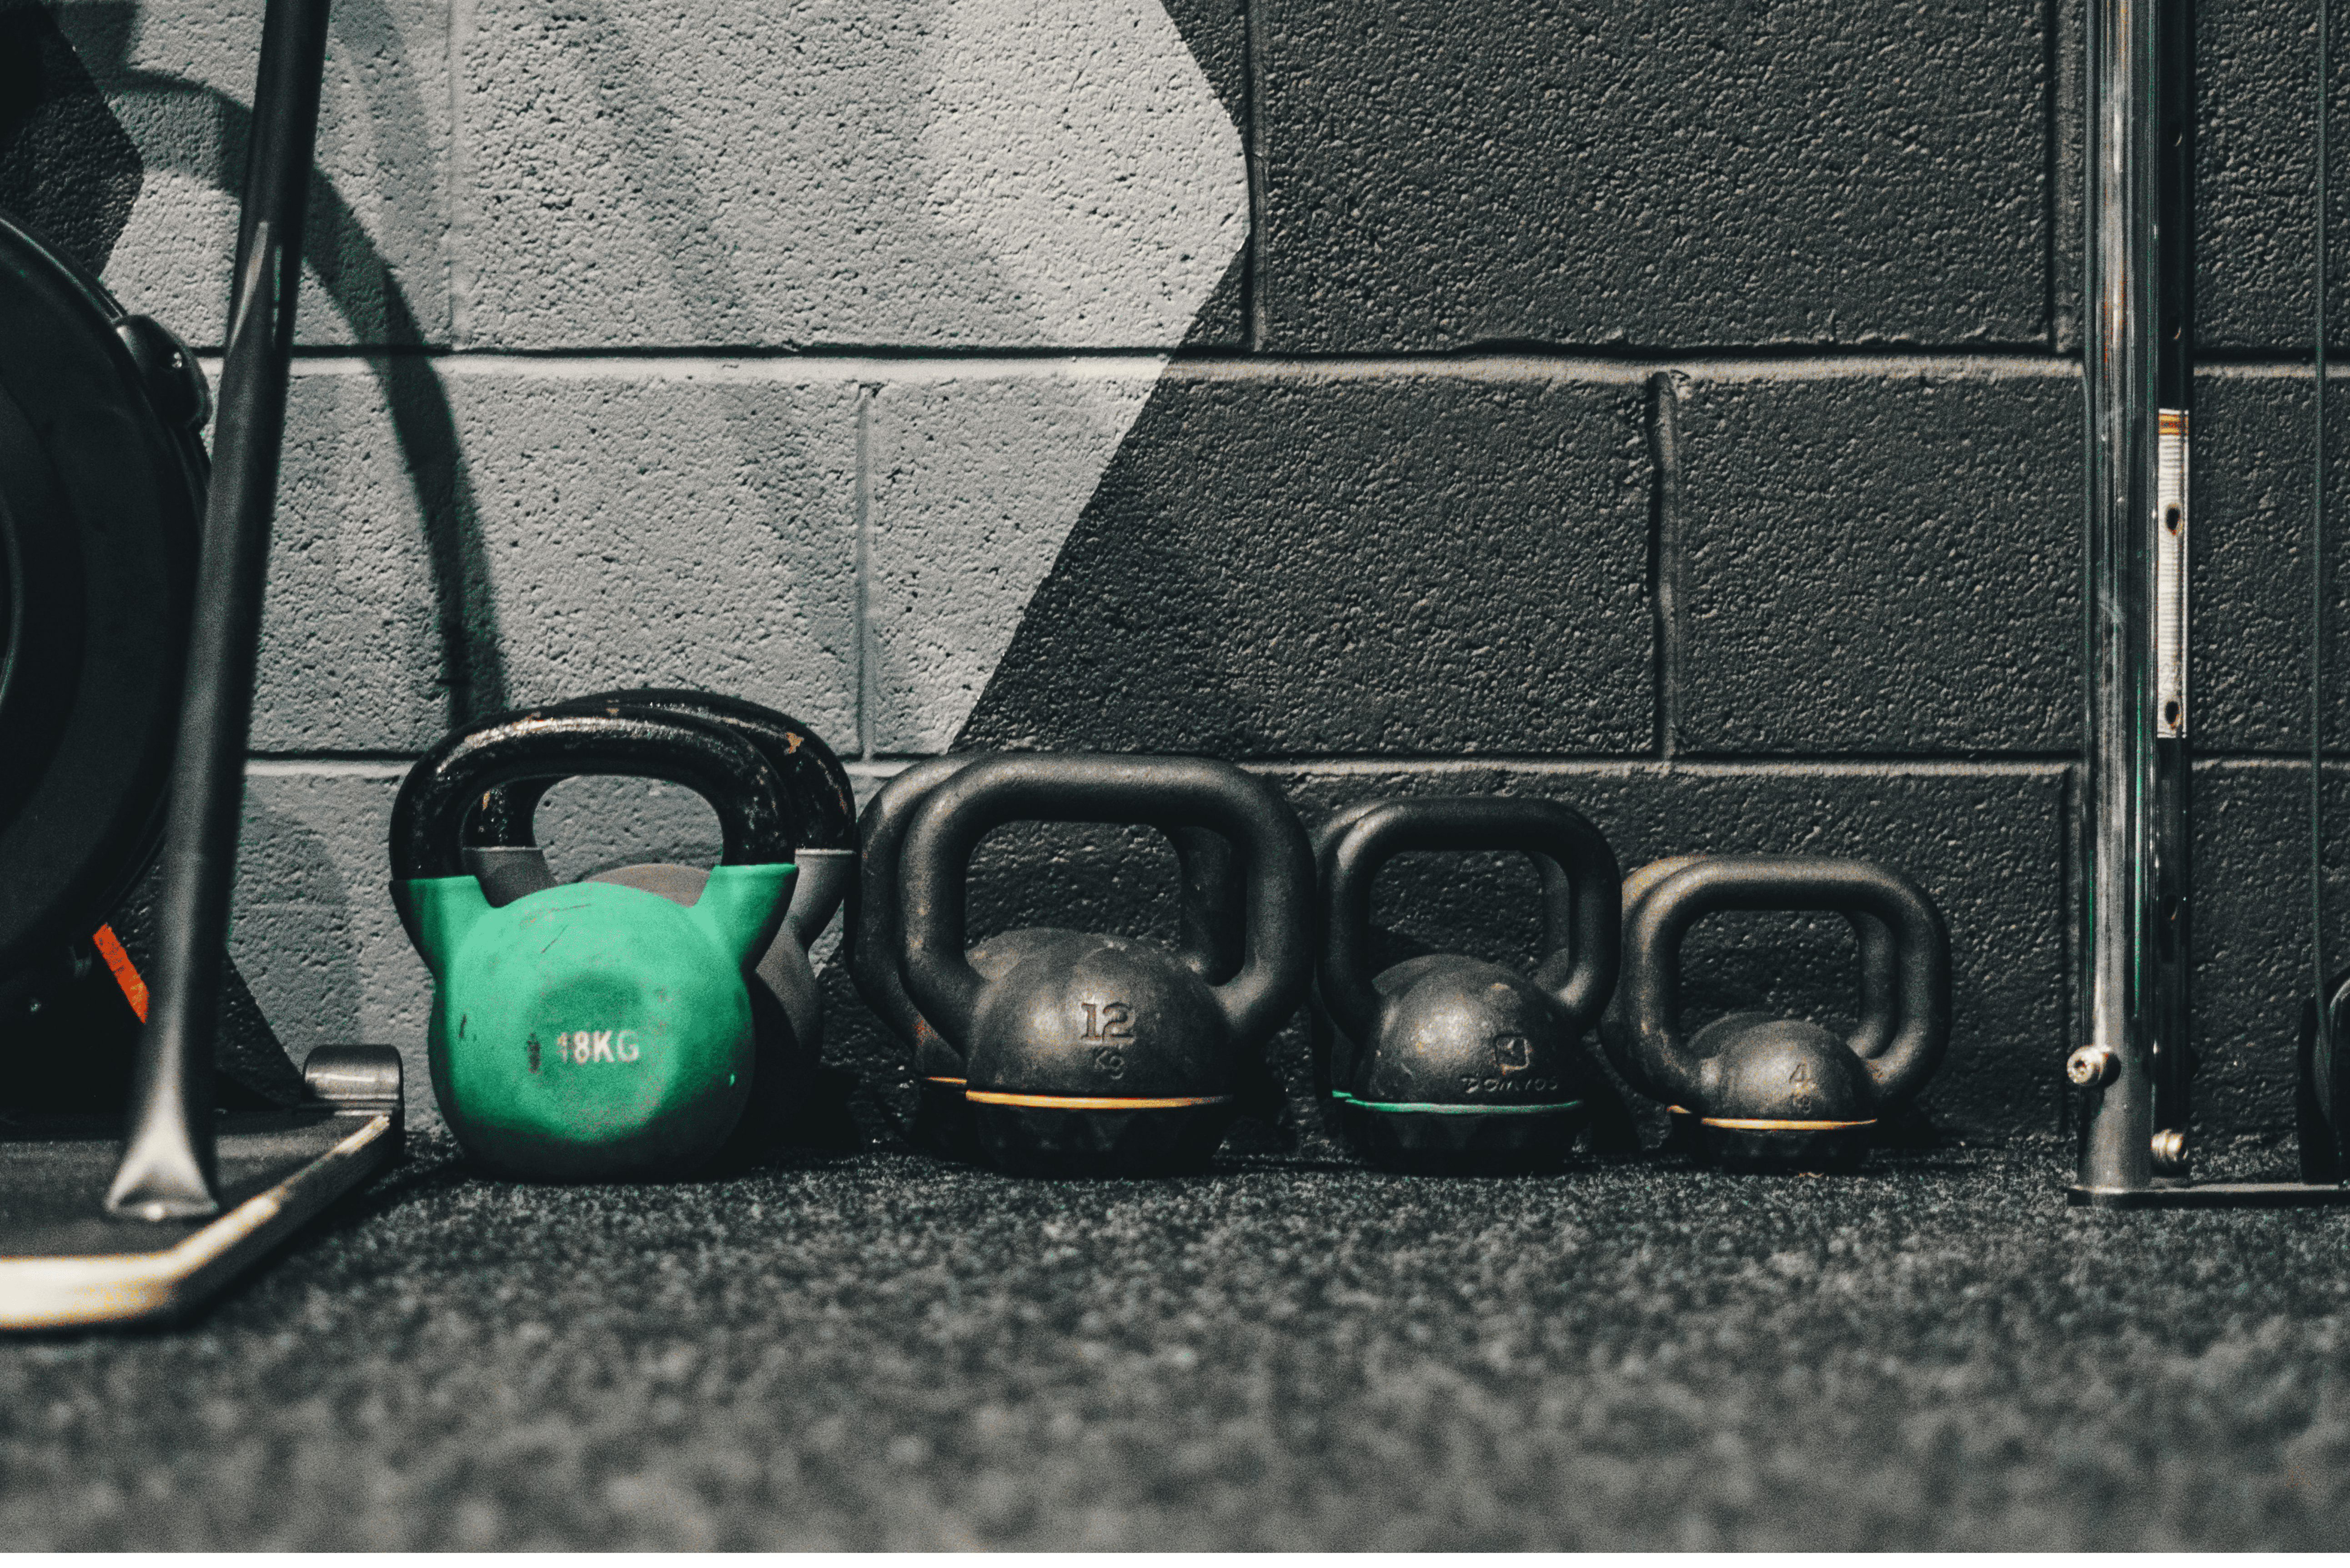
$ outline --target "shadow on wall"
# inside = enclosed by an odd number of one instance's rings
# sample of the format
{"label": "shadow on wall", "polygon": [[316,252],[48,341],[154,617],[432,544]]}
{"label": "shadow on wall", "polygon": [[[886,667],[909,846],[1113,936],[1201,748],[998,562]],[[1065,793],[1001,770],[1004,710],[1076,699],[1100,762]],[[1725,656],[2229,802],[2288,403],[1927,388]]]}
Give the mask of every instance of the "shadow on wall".
{"label": "shadow on wall", "polygon": [[[469,333],[483,347],[580,349],[851,344],[1167,348],[1211,300],[1245,224],[1238,137],[1168,18],[1149,3],[960,7],[916,0],[849,11],[807,5],[741,8],[688,28],[641,9],[592,4],[484,24],[465,50],[471,198],[481,202]],[[989,371],[962,382],[868,387],[859,400],[859,441],[869,437],[865,612],[856,612],[857,751],[928,753],[952,741],[1143,397],[1098,376],[1031,381],[991,406]],[[746,471],[765,483],[759,388],[714,382]],[[787,490],[759,495],[779,538],[806,528]],[[956,468],[951,498],[921,482],[941,466]],[[1202,173],[1230,141],[1229,177]]]}
{"label": "shadow on wall", "polygon": [[255,1002],[279,1038],[304,1054],[308,1045],[348,1039],[351,1021],[363,1016],[363,982],[352,926],[355,901],[347,877],[325,836],[298,812],[264,792],[249,792],[244,807],[231,952],[250,955],[238,968],[250,976]]}
{"label": "shadow on wall", "polygon": [[0,205],[42,231],[94,272],[102,272],[126,225],[144,179],[139,152],[40,0],[0,0]]}
{"label": "shadow on wall", "polygon": [[[348,0],[334,11],[333,91],[358,95],[372,162],[348,192],[315,171],[307,245],[322,285],[380,383],[428,547],[448,723],[534,697],[529,637],[509,638],[530,584],[512,577],[504,516],[485,518],[481,441],[430,339],[445,335],[421,282],[412,298],[393,273],[411,213],[442,211],[432,84],[445,66],[467,76],[471,255],[463,342],[525,348],[920,342],[1168,349],[1210,317],[1237,320],[1237,260],[1248,223],[1239,143],[1225,101],[1240,26],[1213,6],[1057,3],[1016,15],[919,0],[845,17],[816,5],[741,12],[693,28],[599,4],[487,17],[450,61],[418,45],[420,8],[402,0]],[[227,192],[240,185],[250,114],[232,95],[255,5],[193,22],[123,0],[43,5],[3,0],[19,28],[42,37],[40,79],[21,96],[68,104],[104,131],[70,137],[78,148],[109,147],[112,184],[52,177],[64,151],[53,122],[11,137],[28,193],[107,191],[108,214],[83,223],[85,250],[101,263],[118,244],[161,243],[162,182]],[[959,699],[879,749],[934,749],[954,735],[1140,401],[1128,389],[1078,377],[1057,414],[1025,413],[1077,458],[1028,464],[1055,477],[1055,494],[1023,497],[1007,517],[908,515],[926,552],[939,531],[984,538],[992,579],[1019,577],[1017,591],[944,619],[957,639]],[[702,389],[726,407],[723,435],[777,539],[807,532],[799,496],[774,484],[772,418],[756,386],[721,381]],[[842,638],[915,636],[889,618]],[[880,670],[894,653],[878,646],[851,659]],[[1019,562],[1002,559],[1011,514]]]}
{"label": "shadow on wall", "polygon": [[[146,175],[141,158],[180,158],[172,170],[224,192],[241,194],[250,137],[251,109],[208,85],[140,68],[130,61],[141,7],[126,0],[72,5],[63,12],[64,30],[37,0],[0,0],[0,104],[18,106],[0,120],[0,200],[69,246],[93,271],[106,268]],[[425,526],[451,718],[453,722],[506,706],[506,685],[477,514],[449,400],[423,349],[429,347],[392,268],[331,180],[314,166],[304,248],[323,290],[362,341],[391,351],[371,357]],[[219,118],[220,137],[159,138],[142,151],[126,133],[109,101],[129,97],[191,105]],[[343,0],[333,10],[332,36],[348,47],[372,53],[397,47],[398,36],[380,0]],[[388,120],[422,128],[424,111],[412,94],[388,88],[372,107]]]}
{"label": "shadow on wall", "polygon": [[[589,1],[545,19],[545,43],[556,47],[549,67],[567,67],[585,91],[578,95],[594,117],[625,129],[610,144],[628,187],[639,196],[621,221],[645,229],[671,302],[683,318],[685,343],[708,345],[753,340],[742,326],[756,313],[739,280],[742,259],[709,242],[725,227],[695,176],[710,161],[694,157],[691,136],[655,84],[658,76],[605,6]],[[792,477],[808,466],[814,453],[787,454],[777,450],[787,439],[785,423],[775,419],[768,388],[719,379],[705,389],[723,410],[720,422],[733,451],[733,472],[743,477],[768,529],[798,574],[821,578],[797,547],[808,532],[802,495]],[[676,670],[603,669],[577,676],[588,685],[673,681],[689,686],[720,684],[687,672],[693,661],[680,652]],[[853,625],[817,634],[826,645],[853,649],[862,633]],[[835,736],[837,748],[852,755],[858,748],[858,735]],[[604,265],[599,244],[584,247],[593,265]],[[785,706],[799,711],[806,698],[796,694]]]}
{"label": "shadow on wall", "polygon": [[[1149,275],[1172,240],[1095,254],[1034,223],[1016,199],[1003,211],[946,197],[937,182],[1018,160],[1030,147],[1020,114],[1057,109],[1045,92],[1010,109],[966,101],[985,76],[938,7],[915,6],[889,35],[879,68],[899,81],[862,106],[857,135],[921,151],[893,171],[884,213],[923,270],[949,275],[965,291],[926,327],[987,339],[1085,342],[1099,331],[1136,332],[1123,346],[1168,347],[1194,319],[1235,311],[1226,250],[1203,260],[1199,297],[1161,279],[1147,301],[1108,300],[1119,280]],[[162,175],[229,194],[241,189],[252,119],[223,69],[208,83],[173,58],[156,69],[151,5],[100,0],[50,10],[29,0],[0,0],[0,23],[28,45],[0,55],[4,104],[28,106],[0,119],[0,200],[28,206],[98,268],[146,231],[131,211]],[[377,174],[346,192],[324,166],[313,169],[307,247],[320,291],[340,315],[381,392],[427,545],[448,723],[506,707],[530,669],[504,640],[492,565],[503,540],[484,537],[484,504],[504,499],[481,469],[485,431],[435,358],[443,348],[423,284],[411,300],[391,265],[402,248],[372,202]],[[698,111],[727,97],[706,81],[671,102],[678,66],[593,1],[544,23],[543,57],[561,68],[545,90],[612,126],[613,186],[656,196],[617,216],[660,257],[646,275],[621,282],[671,296],[682,340],[702,345],[750,340],[740,323],[773,314],[775,269],[722,242],[743,205],[706,188],[712,147]],[[248,820],[259,856],[274,867],[240,910],[239,950],[255,956],[268,1002],[294,1033],[366,1012],[384,969],[364,936],[364,872],[298,814],[268,807]],[[1035,528],[1034,576],[1047,575],[1067,529],[1145,400],[1166,393],[1087,382],[1055,410],[1010,409],[1002,426],[1067,444],[1084,421],[1082,461],[1035,462],[1069,493],[1056,529]],[[706,389],[727,405],[725,438],[778,539],[806,531],[756,387],[720,382]],[[345,61],[401,58],[397,0],[338,0],[333,44]],[[430,142],[429,99],[398,69],[363,73],[367,113],[390,126],[389,141]],[[924,720],[923,750],[952,738],[1003,648],[973,638],[971,690]],[[380,163],[384,200],[432,213],[438,195],[426,164]],[[1002,48],[1047,53],[1088,26],[1082,7],[1046,7],[1049,16]],[[996,497],[960,526],[1001,556],[1003,520],[1027,509]],[[986,607],[1007,641],[1029,601],[1020,595]],[[1204,235],[1236,252],[1239,233],[1222,218]],[[1086,310],[1116,317],[1109,328],[1087,325]],[[1188,583],[1180,556],[1161,565]],[[779,228],[772,241],[787,253],[794,236]]]}
{"label": "shadow on wall", "polygon": [[[95,274],[108,270],[154,165],[232,197],[242,192],[251,130],[250,109],[210,85],[139,67],[132,61],[140,9],[120,0],[68,5],[60,17],[36,0],[0,0],[0,202],[47,233]],[[451,717],[504,707],[505,691],[494,610],[485,593],[478,525],[449,402],[423,349],[425,337],[392,269],[330,178],[313,167],[306,250],[319,287],[360,339],[392,350],[370,358],[425,528]],[[230,946],[249,961],[230,964],[220,1047],[231,1078],[295,1094],[279,1043],[345,1039],[365,1000],[350,887],[322,836],[291,815],[248,800],[236,929]],[[378,52],[397,39],[380,0],[344,0],[334,8],[333,35],[348,47]],[[214,134],[151,136],[143,148],[117,115],[117,103],[192,122],[210,118]],[[134,950],[144,951],[155,890],[151,875],[113,916]],[[387,119],[421,121],[421,106],[389,93],[375,107]]]}

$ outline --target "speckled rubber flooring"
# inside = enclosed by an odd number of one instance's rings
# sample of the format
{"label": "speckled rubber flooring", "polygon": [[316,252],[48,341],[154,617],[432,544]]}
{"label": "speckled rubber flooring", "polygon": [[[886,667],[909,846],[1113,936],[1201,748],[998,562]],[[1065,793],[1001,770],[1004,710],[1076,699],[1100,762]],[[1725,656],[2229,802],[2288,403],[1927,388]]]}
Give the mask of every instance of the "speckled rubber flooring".
{"label": "speckled rubber flooring", "polygon": [[655,1188],[526,1189],[474,1179],[426,1137],[407,1163],[191,1323],[165,1332],[0,1342],[0,1542],[32,1547],[2334,1547],[2350,1539],[2350,1213],[2078,1216],[2064,1209],[2055,1146],[1882,1157],[1854,1179],[1737,1179],[1658,1163],[1599,1166],[1545,1179],[1444,1181],[1267,1156],[1181,1182],[1056,1185],[988,1176],[904,1154],[864,1153],[716,1182]]}

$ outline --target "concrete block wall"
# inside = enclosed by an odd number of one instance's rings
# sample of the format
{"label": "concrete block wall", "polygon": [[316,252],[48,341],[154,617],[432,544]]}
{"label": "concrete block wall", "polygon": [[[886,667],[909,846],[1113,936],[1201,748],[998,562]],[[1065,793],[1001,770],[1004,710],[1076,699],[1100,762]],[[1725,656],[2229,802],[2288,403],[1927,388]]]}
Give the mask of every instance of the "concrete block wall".
{"label": "concrete block wall", "polygon": [[[867,0],[855,4],[338,0],[233,952],[290,1048],[357,1036],[410,1047],[420,1096],[426,981],[385,901],[384,826],[400,773],[454,718],[624,681],[697,683],[776,703],[817,724],[870,784],[914,756],[980,745],[1213,751],[1267,771],[1310,813],[1383,792],[1502,790],[1557,794],[1599,821],[1626,865],[1700,847],[1871,854],[1908,868],[1951,919],[1958,1034],[1928,1113],[1970,1137],[2053,1130],[2067,1023],[2079,605],[2079,5],[1930,0],[1493,5],[1428,0]],[[2202,1102],[2214,1130],[2282,1127],[2298,972],[2308,427],[2306,6],[2203,7],[2196,484]],[[0,0],[31,85],[0,118],[0,200],[77,243],[130,304],[218,341],[259,1]],[[985,856],[980,901],[1000,923],[1072,904],[1164,931],[1170,860],[1144,836],[1076,830],[1014,836]],[[1506,860],[1408,858],[1381,882],[1384,940],[1523,954],[1531,883]],[[1846,940],[1813,922],[1722,919],[1691,954],[1700,1004],[1848,1008]],[[576,867],[708,853],[707,815],[674,793],[579,784],[554,797],[546,834]],[[898,1089],[892,1051],[832,975],[834,1051],[884,1101]]]}

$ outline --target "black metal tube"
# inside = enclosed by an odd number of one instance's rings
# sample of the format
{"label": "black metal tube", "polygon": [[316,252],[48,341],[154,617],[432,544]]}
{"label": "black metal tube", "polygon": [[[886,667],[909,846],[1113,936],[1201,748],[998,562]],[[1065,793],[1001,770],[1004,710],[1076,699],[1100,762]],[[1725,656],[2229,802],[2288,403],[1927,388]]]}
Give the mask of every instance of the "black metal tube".
{"label": "black metal tube", "polygon": [[319,109],[330,0],[270,0],[265,12],[209,493],[162,861],[158,948],[151,981],[153,1000],[135,1069],[126,1152],[106,1200],[110,1212],[158,1220],[213,1214],[213,1054],[244,784],[244,770],[302,258],[301,246]]}

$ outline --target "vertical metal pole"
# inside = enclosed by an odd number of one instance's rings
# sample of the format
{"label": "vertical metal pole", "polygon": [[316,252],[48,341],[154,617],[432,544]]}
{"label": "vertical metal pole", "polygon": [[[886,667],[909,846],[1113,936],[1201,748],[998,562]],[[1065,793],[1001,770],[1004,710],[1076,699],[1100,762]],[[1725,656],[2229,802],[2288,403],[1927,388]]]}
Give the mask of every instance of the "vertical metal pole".
{"label": "vertical metal pole", "polygon": [[301,265],[301,244],[321,91],[329,0],[269,0],[265,19],[210,488],[197,571],[195,607],[168,808],[151,1012],[139,1045],[126,1152],[106,1199],[109,1211],[152,1220],[201,1217],[213,1212],[213,1054],[244,790],[244,774]]}
{"label": "vertical metal pole", "polygon": [[2155,558],[2155,780],[2151,826],[2154,888],[2154,975],[2147,1003],[2153,1089],[2154,1168],[2158,1174],[2182,1176],[2187,1173],[2190,1106],[2191,778],[2189,585],[2190,571],[2189,441],[2193,411],[2193,0],[2158,0],[2155,128],[2157,179],[2154,273],[2158,333],[2156,353],[2157,488],[2151,545]]}
{"label": "vertical metal pole", "polygon": [[2147,999],[2152,973],[2155,894],[2151,826],[2155,775],[2154,633],[2157,430],[2154,230],[2157,205],[2155,73],[2158,35],[2151,0],[2093,0],[2089,16],[2085,391],[2087,473],[2084,768],[2085,896],[2083,987],[2086,1037],[2067,1065],[2069,1076],[2090,1091],[2080,1156],[2078,1185],[2095,1191],[2150,1187],[2153,1098]]}

